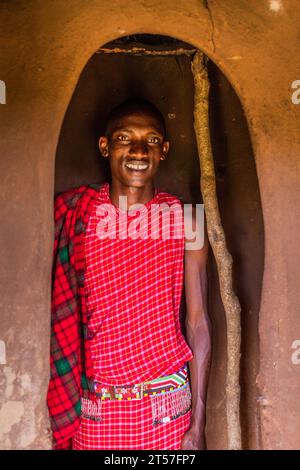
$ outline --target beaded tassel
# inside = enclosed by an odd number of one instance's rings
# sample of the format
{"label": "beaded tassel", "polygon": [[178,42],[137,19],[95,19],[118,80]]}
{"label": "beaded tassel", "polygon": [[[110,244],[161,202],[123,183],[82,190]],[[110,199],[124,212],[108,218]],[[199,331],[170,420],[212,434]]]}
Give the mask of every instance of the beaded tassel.
{"label": "beaded tassel", "polygon": [[102,421],[102,417],[101,413],[102,409],[102,399],[92,400],[82,397],[81,400],[81,412],[82,416],[91,420],[96,421]]}
{"label": "beaded tassel", "polygon": [[164,393],[157,395],[150,395],[152,409],[153,425],[157,425],[159,424],[166,423],[186,413],[190,410],[191,406],[191,393],[189,384],[171,392]]}

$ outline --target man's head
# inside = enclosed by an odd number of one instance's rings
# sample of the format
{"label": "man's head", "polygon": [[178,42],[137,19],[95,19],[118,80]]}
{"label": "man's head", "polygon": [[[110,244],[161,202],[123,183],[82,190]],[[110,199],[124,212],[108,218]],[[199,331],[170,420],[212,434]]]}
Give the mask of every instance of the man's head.
{"label": "man's head", "polygon": [[146,100],[140,98],[136,98],[125,101],[111,111],[108,117],[106,125],[105,135],[100,137],[99,142],[99,147],[102,155],[109,158],[110,166],[112,175],[112,179],[116,179],[125,186],[142,187],[151,181],[158,168],[160,161],[166,158],[169,148],[169,143],[166,139],[166,131],[164,119],[161,113],[153,104]]}

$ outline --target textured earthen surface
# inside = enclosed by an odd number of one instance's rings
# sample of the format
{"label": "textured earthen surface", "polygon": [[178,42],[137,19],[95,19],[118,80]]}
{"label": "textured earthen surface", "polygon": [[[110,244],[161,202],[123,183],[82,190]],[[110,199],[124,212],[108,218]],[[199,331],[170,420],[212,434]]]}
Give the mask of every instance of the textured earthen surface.
{"label": "textured earthen surface", "polygon": [[[0,106],[1,134],[0,150],[2,246],[0,274],[1,284],[1,339],[6,345],[6,363],[1,364],[0,445],[3,449],[49,448],[45,399],[48,375],[50,279],[53,234],[52,217],[55,171],[55,155],[63,119],[80,74],[87,62],[100,46],[120,36],[141,33],[165,34],[182,40],[204,51],[226,76],[239,97],[245,113],[255,160],[260,196],[256,184],[256,174],[253,170],[250,141],[245,140],[244,123],[237,125],[244,129],[240,141],[229,137],[226,143],[230,164],[224,163],[225,153],[218,155],[220,177],[226,171],[225,180],[219,184],[220,203],[223,208],[225,229],[230,236],[232,252],[240,258],[235,276],[239,279],[247,272],[237,288],[247,307],[244,323],[245,348],[250,348],[243,360],[243,390],[244,438],[246,447],[271,449],[300,448],[300,410],[297,404],[300,383],[299,366],[291,361],[291,346],[294,340],[300,339],[299,287],[300,176],[299,107],[291,102],[291,83],[300,78],[300,70],[298,61],[300,8],[297,0],[268,1],[224,0],[161,2],[116,0],[112,1],[15,1],[1,2],[0,79],[6,82],[7,95],[6,104]],[[209,448],[226,448],[223,394],[225,360],[222,356],[224,323],[217,290],[209,293],[215,317],[215,358],[209,393],[209,418],[207,434]],[[230,98],[223,94],[224,132],[232,136],[234,121],[228,120]],[[246,216],[237,200],[244,191]],[[263,286],[261,260],[264,255]],[[247,335],[248,327],[254,336]],[[244,222],[241,228],[239,214]],[[260,212],[261,204],[264,232]]]}

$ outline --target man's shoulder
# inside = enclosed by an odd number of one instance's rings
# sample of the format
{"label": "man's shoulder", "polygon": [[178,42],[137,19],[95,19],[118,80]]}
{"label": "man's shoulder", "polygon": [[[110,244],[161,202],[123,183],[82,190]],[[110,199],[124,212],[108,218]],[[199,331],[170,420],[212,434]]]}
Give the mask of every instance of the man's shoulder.
{"label": "man's shoulder", "polygon": [[100,188],[101,188],[102,184],[96,183],[89,184],[85,184],[62,191],[58,193],[55,197],[55,207],[56,209],[60,208],[64,208],[65,210],[75,208],[76,205],[83,195],[88,195],[92,196],[95,193],[99,192]]}
{"label": "man's shoulder", "polygon": [[183,204],[183,201],[181,197],[172,193],[162,190],[159,189],[159,194],[158,194],[160,203],[161,202],[165,202],[169,204],[173,204],[177,203],[181,205]]}

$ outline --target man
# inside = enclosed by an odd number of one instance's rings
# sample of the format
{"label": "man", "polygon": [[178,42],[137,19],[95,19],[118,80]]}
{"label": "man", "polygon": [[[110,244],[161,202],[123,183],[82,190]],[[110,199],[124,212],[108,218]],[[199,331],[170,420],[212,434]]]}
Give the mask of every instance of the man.
{"label": "man", "polygon": [[[184,249],[191,240],[184,239],[184,229],[181,236],[163,240],[161,212],[151,212],[154,206],[182,207],[177,197],[153,187],[153,178],[161,161],[167,157],[169,149],[163,117],[156,107],[144,100],[134,99],[123,103],[113,110],[108,118],[105,135],[100,137],[99,146],[102,156],[109,159],[111,174],[111,184],[83,186],[58,196],[55,207],[56,232],[54,256],[52,311],[51,376],[48,393],[48,403],[56,449],[204,449],[205,404],[210,357],[210,332],[206,301],[207,293],[206,265],[208,248],[206,232],[203,247],[194,250]],[[180,330],[179,308],[183,282],[185,287],[187,313],[186,320],[186,341]],[[169,227],[171,235],[184,224],[176,219],[175,212]],[[155,237],[149,237],[150,229],[158,222]],[[192,217],[194,233],[198,223],[195,210]],[[120,196],[126,197],[126,206]]]}

